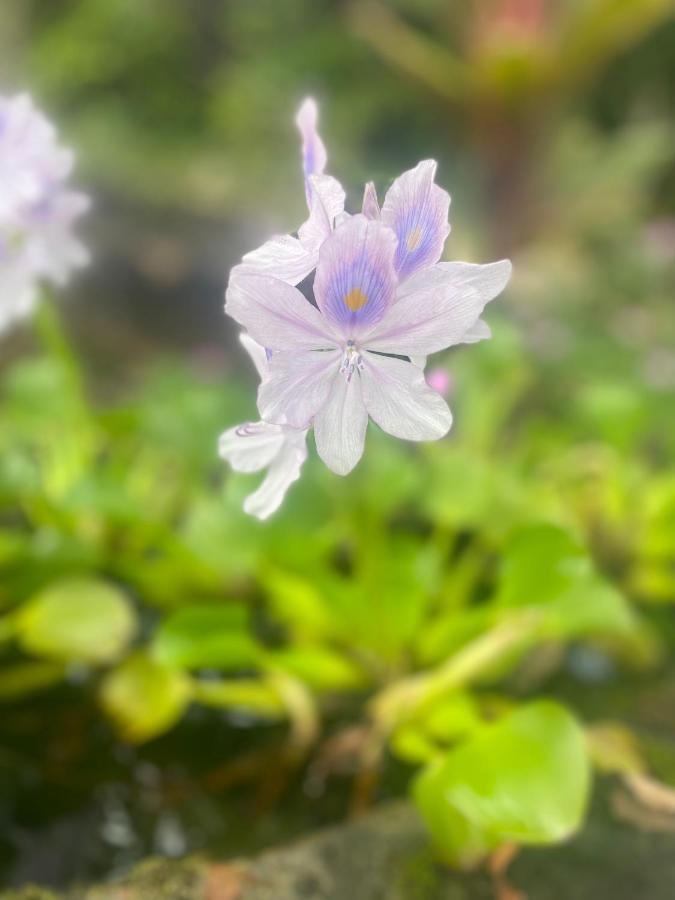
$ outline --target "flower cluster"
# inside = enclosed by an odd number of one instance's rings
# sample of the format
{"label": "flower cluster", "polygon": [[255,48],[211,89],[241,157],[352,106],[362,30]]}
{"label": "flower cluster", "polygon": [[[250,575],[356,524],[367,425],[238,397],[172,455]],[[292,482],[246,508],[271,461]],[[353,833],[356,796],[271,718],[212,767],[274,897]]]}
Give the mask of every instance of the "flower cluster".
{"label": "flower cluster", "polygon": [[63,285],[72,269],[87,262],[87,252],[73,234],[73,223],[88,207],[87,197],[67,189],[67,180],[73,166],[73,154],[58,144],[55,130],[48,120],[37,110],[27,95],[9,98],[0,96],[0,330],[4,330],[14,320],[30,311],[35,301],[39,280],[44,279]]}
{"label": "flower cluster", "polygon": [[[317,129],[316,103],[305,100],[296,120],[303,138],[303,167],[309,215],[296,234],[276,237],[246,256],[231,272],[226,298],[226,311],[245,331],[246,346],[255,357],[261,379],[257,400],[261,421],[227,431],[221,439],[220,453],[237,471],[269,470],[261,488],[245,502],[245,510],[263,519],[278,508],[289,485],[297,479],[306,454],[306,432],[313,427],[318,455],[333,472],[345,476],[362,457],[369,418],[390,435],[413,441],[439,440],[451,427],[452,415],[440,392],[424,380],[426,357],[456,344],[475,342],[491,335],[481,316],[485,306],[505,288],[512,268],[507,259],[486,265],[439,261],[449,232],[449,195],[435,183],[436,162],[425,160],[393,181],[380,206],[374,184],[365,186],[361,212],[352,216],[344,210],[345,192],[336,179],[324,173],[327,156]],[[314,273],[311,299],[307,299],[297,286]]]}

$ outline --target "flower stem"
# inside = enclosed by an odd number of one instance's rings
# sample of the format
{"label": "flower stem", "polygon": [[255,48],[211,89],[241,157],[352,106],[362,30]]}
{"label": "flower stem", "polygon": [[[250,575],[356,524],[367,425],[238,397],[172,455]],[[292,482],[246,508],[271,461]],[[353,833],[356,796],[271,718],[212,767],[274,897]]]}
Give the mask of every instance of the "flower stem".
{"label": "flower stem", "polygon": [[63,375],[68,395],[83,414],[87,414],[88,406],[80,363],[63,328],[54,299],[50,296],[45,296],[37,306],[32,320],[36,333],[43,348],[47,355],[57,366]]}
{"label": "flower stem", "polygon": [[412,716],[426,705],[432,703],[444,694],[462,687],[489,670],[512,651],[528,643],[536,635],[541,617],[529,611],[510,617],[489,632],[474,640],[436,669],[408,677],[387,687],[374,698],[371,709],[376,728],[383,735],[388,735],[394,727]]}

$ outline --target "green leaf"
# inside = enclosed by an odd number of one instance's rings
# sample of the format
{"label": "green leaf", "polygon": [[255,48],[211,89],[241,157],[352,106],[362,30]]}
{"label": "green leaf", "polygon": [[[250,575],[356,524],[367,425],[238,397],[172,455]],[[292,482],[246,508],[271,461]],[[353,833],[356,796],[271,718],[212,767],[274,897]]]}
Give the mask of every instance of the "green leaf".
{"label": "green leaf", "polygon": [[456,447],[451,449],[445,446],[441,448],[433,448],[427,452],[432,463],[431,472],[432,477],[431,488],[424,495],[424,506],[433,521],[448,526],[472,526],[481,525],[486,517],[493,515],[494,505],[494,466],[488,465],[483,458]]}
{"label": "green leaf", "polygon": [[453,865],[472,865],[504,843],[530,844],[534,845],[555,843],[570,836],[581,824],[586,806],[590,779],[589,760],[583,731],[574,718],[562,707],[552,702],[540,701],[515,711],[496,723],[485,727],[439,762],[430,764],[416,779],[413,786],[414,799],[442,856]]}
{"label": "green leaf", "polygon": [[390,748],[393,755],[406,762],[413,764],[425,764],[434,759],[438,753],[438,746],[421,727],[415,724],[405,724],[395,730],[390,739]]}
{"label": "green leaf", "polygon": [[584,549],[576,538],[562,528],[549,524],[538,524],[521,528],[513,534],[505,549],[499,591],[497,599],[502,606],[515,607],[543,603],[557,596],[568,587],[577,583],[581,577],[589,575],[592,571],[591,563]]}
{"label": "green leaf", "polygon": [[417,645],[417,655],[420,662],[426,665],[433,664],[450,656],[471,640],[490,627],[494,618],[493,610],[488,605],[479,607],[471,607],[467,609],[453,609],[443,612],[437,617],[426,622],[424,628],[420,629]]}
{"label": "green leaf", "polygon": [[17,638],[23,649],[30,653],[56,660],[78,661],[96,664],[111,662],[122,654],[133,638],[136,628],[136,617],[128,599],[118,588],[99,580],[82,578],[63,580],[50,585],[29,600],[16,616]]}
{"label": "green leaf", "polygon": [[285,570],[275,568],[267,571],[263,576],[263,582],[268,594],[268,601],[275,616],[293,632],[294,636],[319,637],[325,634],[330,634],[333,629],[333,616],[329,605],[321,592],[312,581]]}
{"label": "green leaf", "polygon": [[255,665],[260,655],[260,648],[257,642],[247,631],[246,610],[240,605],[231,602],[217,605],[196,605],[181,609],[168,616],[161,624],[153,639],[152,654],[158,661],[176,667],[188,669],[202,668],[239,669]]}
{"label": "green leaf", "polygon": [[593,576],[582,580],[565,591],[549,605],[543,627],[544,632],[553,636],[567,639],[590,634],[627,634],[635,627],[637,620],[626,599],[613,587],[598,576]]}
{"label": "green leaf", "polygon": [[168,667],[142,653],[138,653],[131,656],[106,676],[101,686],[100,697],[103,708],[115,724],[123,739],[138,743],[146,741],[170,729],[182,716],[191,697],[190,680],[181,672]]}
{"label": "green leaf", "polygon": [[457,693],[443,698],[429,708],[425,708],[414,720],[406,722],[396,729],[391,738],[391,748],[394,754],[408,762],[425,763],[437,757],[441,746],[447,745],[465,737],[480,727],[482,722],[476,703],[469,694]]}
{"label": "green leaf", "polygon": [[547,636],[568,639],[589,634],[628,633],[636,623],[636,618],[625,598],[595,572],[590,559],[580,543],[568,531],[553,525],[546,524],[526,527],[515,533],[505,551],[501,580],[496,599],[497,605],[502,608],[532,606],[543,611],[542,630]]}
{"label": "green leaf", "polygon": [[270,661],[302,681],[308,686],[320,691],[334,691],[353,690],[363,687],[366,681],[363,669],[350,659],[338,652],[327,647],[313,646],[299,646],[278,650],[269,656]]}

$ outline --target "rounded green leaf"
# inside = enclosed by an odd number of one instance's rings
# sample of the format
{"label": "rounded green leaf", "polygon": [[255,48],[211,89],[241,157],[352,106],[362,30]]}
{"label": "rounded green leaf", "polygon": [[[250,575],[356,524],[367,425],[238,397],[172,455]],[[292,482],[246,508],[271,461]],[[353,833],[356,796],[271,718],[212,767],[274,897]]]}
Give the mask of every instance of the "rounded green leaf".
{"label": "rounded green leaf", "polygon": [[121,736],[127,740],[139,743],[150,739],[170,729],[182,716],[191,697],[190,680],[181,672],[170,668],[141,653],[131,656],[107,675],[101,686],[100,699],[103,707],[115,724]]}
{"label": "rounded green leaf", "polygon": [[543,633],[554,638],[568,639],[589,634],[626,633],[636,624],[636,619],[625,598],[595,572],[588,554],[573,535],[561,528],[548,524],[524,527],[515,533],[505,551],[500,587],[497,597],[498,606],[509,608],[531,606],[541,609]]}
{"label": "rounded green leaf", "polygon": [[505,549],[502,567],[498,600],[501,605],[510,607],[525,606],[547,602],[593,571],[587,554],[577,539],[563,528],[550,524],[538,524],[521,528],[513,534]]}
{"label": "rounded green leaf", "polygon": [[424,818],[434,841],[444,858],[452,864],[473,865],[503,843],[548,844],[563,840],[578,828],[583,818],[589,790],[590,770],[586,743],[581,727],[566,709],[552,702],[540,701],[529,705],[484,728],[452,751],[440,762],[431,764],[417,778],[413,786],[414,799]]}
{"label": "rounded green leaf", "polygon": [[637,620],[627,600],[611,585],[598,576],[590,576],[571,587],[550,603],[544,623],[544,631],[554,637],[570,638],[593,634],[627,634],[637,625]]}
{"label": "rounded green leaf", "polygon": [[183,608],[170,615],[163,621],[154,637],[152,651],[153,655],[158,661],[181,668],[190,669],[202,668],[237,669],[253,666],[259,658],[259,645],[247,630],[246,610],[238,604],[204,604]]}
{"label": "rounded green leaf", "polygon": [[117,659],[128,646],[136,631],[136,618],[133,608],[124,593],[114,586],[99,580],[82,578],[64,580],[50,585],[31,598],[16,616],[16,637],[24,650],[33,654],[55,660],[106,663]]}

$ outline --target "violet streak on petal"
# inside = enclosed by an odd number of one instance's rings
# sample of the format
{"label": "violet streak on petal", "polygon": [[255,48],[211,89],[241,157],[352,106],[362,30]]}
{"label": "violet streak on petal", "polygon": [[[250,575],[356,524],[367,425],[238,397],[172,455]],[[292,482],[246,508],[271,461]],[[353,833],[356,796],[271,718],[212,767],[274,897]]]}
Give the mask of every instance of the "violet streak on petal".
{"label": "violet streak on petal", "polygon": [[380,222],[370,221],[362,215],[356,215],[340,226],[322,246],[314,284],[315,297],[320,310],[344,339],[353,339],[374,326],[383,316],[393,300],[397,282],[393,264],[396,242],[395,234]]}
{"label": "violet streak on petal", "polygon": [[440,259],[445,241],[450,231],[448,216],[450,195],[434,183],[436,164],[433,160],[426,160],[419,163],[415,168],[404,173],[395,180],[387,192],[381,212],[382,221],[393,229],[398,239],[396,258],[396,269],[401,282],[420,269],[434,264]]}
{"label": "violet streak on petal", "polygon": [[325,147],[317,131],[318,109],[316,102],[308,96],[302,103],[296,115],[296,124],[302,136],[302,162],[305,181],[305,188],[308,206],[311,208],[313,189],[310,180],[310,176],[323,174],[327,160],[327,155]]}
{"label": "violet streak on petal", "polygon": [[325,149],[315,129],[317,110],[313,100],[306,100],[296,118],[303,136],[303,166],[307,201],[310,212],[308,218],[298,229],[298,238],[288,234],[275,236],[243,257],[242,266],[251,271],[272,276],[293,285],[299,284],[316,268],[319,248],[333,230],[336,221],[344,215],[345,191],[336,179],[323,173],[326,161]]}

